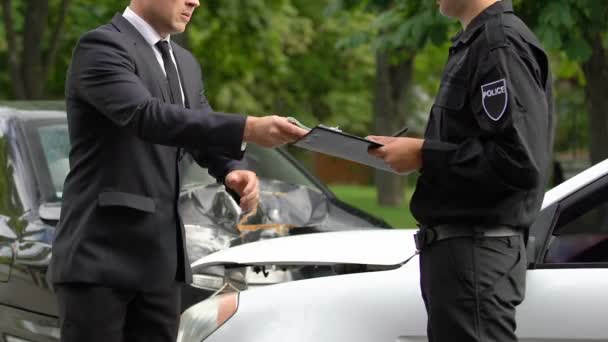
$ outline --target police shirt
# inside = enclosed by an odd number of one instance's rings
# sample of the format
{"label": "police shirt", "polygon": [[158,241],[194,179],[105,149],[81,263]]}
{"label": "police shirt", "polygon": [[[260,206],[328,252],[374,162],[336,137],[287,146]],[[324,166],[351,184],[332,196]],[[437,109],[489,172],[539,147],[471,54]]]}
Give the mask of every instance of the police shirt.
{"label": "police shirt", "polygon": [[534,35],[513,12],[511,0],[502,0],[490,6],[471,22],[466,29],[454,38],[439,90],[428,121],[422,153],[423,166],[411,204],[412,213],[422,225],[453,224],[499,224],[522,228],[528,227],[537,215],[543,198],[552,153],[553,133],[551,77],[548,65],[548,58]]}

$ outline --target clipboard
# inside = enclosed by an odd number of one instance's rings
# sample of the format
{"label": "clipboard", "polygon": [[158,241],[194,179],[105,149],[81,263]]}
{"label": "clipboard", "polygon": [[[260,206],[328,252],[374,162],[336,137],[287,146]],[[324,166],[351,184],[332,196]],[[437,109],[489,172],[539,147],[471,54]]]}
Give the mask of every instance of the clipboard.
{"label": "clipboard", "polygon": [[[373,148],[382,147],[382,144],[357,136],[343,132],[336,128],[328,127],[323,125],[319,125],[309,130],[308,134],[293,144],[296,146],[308,150],[325,154],[355,162],[375,168],[397,174],[404,175],[408,173],[399,173],[393,169],[383,160],[368,153],[368,148]],[[308,128],[300,124],[299,126],[306,129]],[[291,122],[298,125],[299,123]]]}

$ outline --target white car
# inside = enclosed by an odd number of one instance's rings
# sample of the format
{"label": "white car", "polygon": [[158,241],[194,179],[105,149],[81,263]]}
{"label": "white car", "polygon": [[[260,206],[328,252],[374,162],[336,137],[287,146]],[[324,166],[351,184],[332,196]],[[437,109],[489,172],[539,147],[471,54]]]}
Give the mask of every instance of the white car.
{"label": "white car", "polygon": [[[223,286],[215,296],[194,306],[182,314],[179,342],[230,342],[239,341],[290,342],[337,342],[426,341],[426,315],[419,288],[419,267],[411,230],[366,231],[314,234],[267,240],[235,247],[205,257],[192,264],[200,287],[215,276]],[[587,170],[546,193],[540,217],[531,228],[528,249],[530,263],[527,278],[526,300],[517,310],[517,333],[521,342],[559,342],[608,341],[608,160]]]}

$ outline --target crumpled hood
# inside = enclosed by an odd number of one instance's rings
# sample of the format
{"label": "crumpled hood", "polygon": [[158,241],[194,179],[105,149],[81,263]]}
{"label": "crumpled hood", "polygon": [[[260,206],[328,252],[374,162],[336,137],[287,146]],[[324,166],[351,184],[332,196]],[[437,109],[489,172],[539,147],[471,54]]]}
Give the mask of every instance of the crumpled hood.
{"label": "crumpled hood", "polygon": [[242,213],[238,205],[221,184],[213,184],[195,187],[181,193],[179,206],[181,217],[186,229],[186,243],[191,262],[210,254],[228,247],[265,239],[305,233],[378,228],[368,221],[351,214],[346,213],[340,208],[332,204],[325,194],[315,189],[274,180],[260,179],[260,204],[257,210],[251,213]]}
{"label": "crumpled hood", "polygon": [[222,185],[212,185],[196,189],[188,194],[184,202],[191,201],[198,215],[204,216],[210,221],[227,231],[238,235],[259,230],[271,229],[279,231],[296,227],[307,227],[320,226],[326,221],[329,214],[329,203],[324,194],[308,187],[284,183],[279,181],[261,179],[260,184],[260,199],[259,206],[255,212],[247,213],[242,213],[236,202],[225,190]]}
{"label": "crumpled hood", "polygon": [[208,267],[220,265],[319,265],[352,264],[387,266],[397,265],[406,261],[415,254],[416,250],[413,238],[414,230],[364,230],[360,231],[333,232],[309,234],[285,237],[260,241],[234,247],[211,254],[196,261],[192,265],[194,271],[200,271]]}

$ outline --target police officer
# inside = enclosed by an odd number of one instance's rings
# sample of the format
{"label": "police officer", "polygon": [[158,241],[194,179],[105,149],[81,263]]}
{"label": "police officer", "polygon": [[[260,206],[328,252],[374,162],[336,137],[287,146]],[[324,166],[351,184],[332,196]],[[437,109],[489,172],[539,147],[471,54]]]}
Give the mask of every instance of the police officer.
{"label": "police officer", "polygon": [[459,18],[464,28],[453,40],[447,63],[423,139],[379,137],[370,137],[386,146],[369,152],[383,159],[398,171],[421,170],[411,205],[412,212],[422,227],[416,236],[420,254],[421,288],[428,315],[428,334],[430,342],[459,341],[499,342],[516,341],[515,307],[524,300],[526,261],[524,235],[539,212],[550,165],[552,146],[552,110],[551,77],[546,54],[533,34],[513,12],[511,0],[438,0],[440,10],[446,16]]}

